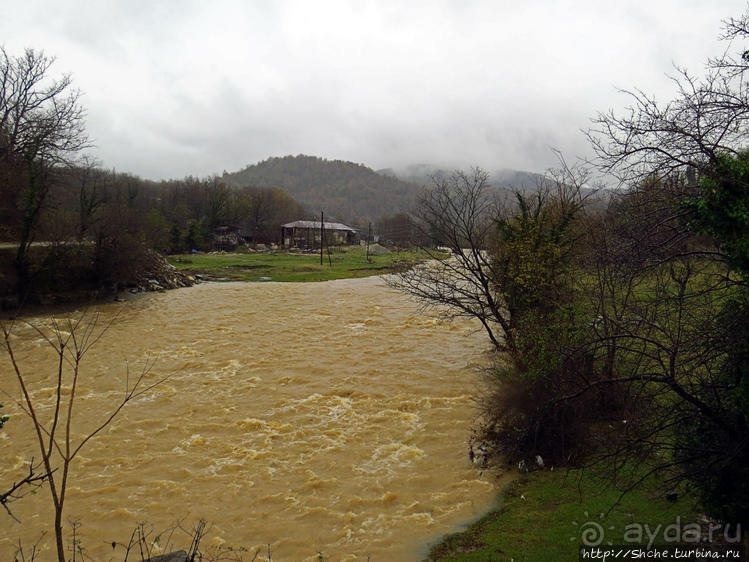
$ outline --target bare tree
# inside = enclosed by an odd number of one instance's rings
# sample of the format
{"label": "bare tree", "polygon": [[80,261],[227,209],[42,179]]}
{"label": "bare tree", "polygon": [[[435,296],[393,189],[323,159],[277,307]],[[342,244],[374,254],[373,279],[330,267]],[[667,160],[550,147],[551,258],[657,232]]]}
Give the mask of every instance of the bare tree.
{"label": "bare tree", "polygon": [[[581,405],[588,401],[604,400],[607,408],[591,436],[586,463],[605,470],[608,477],[628,491],[657,471],[674,487],[690,480],[692,489],[698,490],[711,514],[735,523],[747,521],[745,491],[732,483],[745,481],[747,441],[745,406],[741,399],[746,383],[743,366],[747,356],[747,299],[745,290],[716,252],[708,251],[712,241],[689,232],[666,202],[678,208],[681,203],[669,184],[648,183],[622,196],[591,230],[591,255],[581,278],[581,309],[590,312],[590,322],[580,328],[583,336],[580,352],[591,359],[593,375],[568,387],[553,400]],[[730,496],[717,496],[730,489]]]}
{"label": "bare tree", "polygon": [[[148,392],[165,379],[147,383],[146,379],[152,364],[146,363],[141,371],[131,377],[128,369],[122,397],[107,414],[79,439],[75,437],[80,431],[75,428],[74,419],[77,394],[80,385],[81,365],[85,356],[100,340],[111,324],[100,326],[96,315],[91,316],[84,314],[76,319],[68,319],[61,324],[53,318],[51,332],[32,324],[30,326],[46,343],[52,351],[56,361],[54,404],[48,417],[34,397],[26,370],[17,359],[11,337],[14,324],[2,326],[3,340],[21,396],[15,400],[16,404],[30,419],[36,436],[41,458],[41,474],[35,473],[33,462],[29,475],[21,482],[31,486],[41,479],[47,480],[55,514],[54,527],[58,562],[65,562],[63,527],[63,517],[68,481],[73,461],[85,445],[105,428],[110,425],[126,404]],[[11,495],[18,490],[17,486],[11,489]],[[6,389],[5,394],[12,397]]]}
{"label": "bare tree", "polygon": [[375,223],[375,230],[383,243],[402,247],[415,246],[424,246],[424,241],[419,239],[419,232],[412,217],[406,213],[399,213],[391,216],[382,217]]}
{"label": "bare tree", "polygon": [[424,306],[447,306],[448,314],[477,318],[496,350],[507,353],[518,366],[523,363],[517,337],[523,314],[538,304],[527,297],[532,293],[538,296],[543,280],[554,283],[554,278],[561,273],[561,263],[569,256],[561,251],[549,252],[551,244],[570,246],[572,240],[561,240],[571,235],[571,219],[581,210],[587,195],[583,189],[588,176],[585,169],[566,165],[560,154],[561,169],[551,172],[532,193],[500,191],[489,184],[486,172],[476,168],[469,173],[457,172],[447,177],[433,177],[433,186],[424,193],[414,214],[422,238],[431,242],[422,248],[432,260],[389,279],[390,285],[419,299]]}
{"label": "bare tree", "polygon": [[749,443],[746,438],[747,408],[739,397],[745,392],[746,331],[744,327],[749,311],[746,292],[747,258],[746,169],[749,128],[749,51],[739,45],[749,37],[749,10],[740,17],[726,20],[721,38],[729,42],[725,52],[709,60],[703,77],[676,68],[674,100],[660,103],[640,90],[626,91],[633,104],[622,114],[611,111],[599,114],[588,134],[604,170],[628,183],[629,193],[621,199],[599,244],[595,272],[600,285],[589,294],[598,295],[596,333],[591,340],[594,349],[607,348],[612,367],[599,384],[626,384],[634,404],[647,405],[621,418],[641,423],[613,424],[615,431],[605,440],[614,447],[605,453],[620,467],[625,459],[649,456],[653,469],[668,470],[676,482],[687,478],[703,493],[703,501],[723,515],[747,521],[746,503],[749,492],[730,483],[744,480]]}
{"label": "bare tree", "polygon": [[513,348],[509,319],[494,285],[493,266],[489,251],[496,232],[495,219],[499,210],[499,205],[488,183],[488,173],[475,167],[470,173],[456,172],[448,177],[436,176],[432,178],[433,186],[423,194],[415,215],[418,226],[430,243],[421,247],[432,261],[403,272],[389,279],[390,285],[419,299],[424,306],[446,306],[452,315],[478,318],[492,343],[498,349]]}
{"label": "bare tree", "polygon": [[0,180],[14,182],[9,186],[3,186],[5,192],[14,194],[13,201],[17,206],[17,240],[19,244],[16,259],[20,283],[27,283],[27,254],[48,195],[54,183],[56,167],[69,162],[71,158],[87,145],[88,140],[84,127],[84,112],[79,102],[79,92],[73,89],[70,75],[64,75],[58,80],[50,79],[49,72],[54,60],[42,52],[28,49],[20,56],[11,56],[0,47],[0,167],[7,171],[0,176]]}
{"label": "bare tree", "polygon": [[110,182],[111,175],[101,168],[97,160],[84,157],[80,166],[76,166],[72,171],[74,185],[77,189],[78,206],[78,219],[77,238],[79,242],[83,241],[90,231],[97,219],[97,211],[104,206],[106,199],[106,189]]}
{"label": "bare tree", "polygon": [[732,18],[724,22],[725,30],[721,38],[731,42],[724,55],[709,60],[705,75],[701,77],[693,75],[685,69],[676,67],[672,80],[676,91],[673,99],[664,103],[640,89],[621,90],[630,100],[630,104],[622,114],[612,110],[600,113],[593,119],[594,126],[586,133],[603,169],[624,181],[638,181],[648,176],[664,177],[683,172],[688,167],[708,175],[719,154],[735,155],[747,145],[746,140],[749,133],[749,84],[746,79],[746,73],[749,68],[749,51],[740,51],[738,56],[732,55],[733,41],[749,37],[749,12],[738,19]]}

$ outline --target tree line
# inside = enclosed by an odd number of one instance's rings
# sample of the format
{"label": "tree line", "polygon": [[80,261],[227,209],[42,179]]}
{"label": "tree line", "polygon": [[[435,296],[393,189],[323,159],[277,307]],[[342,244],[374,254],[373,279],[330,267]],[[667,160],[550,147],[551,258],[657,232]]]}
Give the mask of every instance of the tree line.
{"label": "tree line", "polygon": [[[437,178],[420,202],[415,221],[432,246],[449,247],[451,255],[431,254],[442,266],[426,265],[398,275],[390,284],[420,298],[425,306],[447,307],[452,314],[477,318],[496,352],[481,401],[482,415],[472,442],[485,461],[494,456],[526,467],[541,463],[595,468],[625,492],[657,473],[670,489],[696,492],[707,514],[732,524],[749,525],[749,208],[749,87],[746,82],[749,53],[728,53],[709,62],[705,76],[699,78],[679,69],[676,98],[662,105],[638,89],[628,93],[632,106],[622,115],[614,111],[598,114],[588,135],[597,154],[596,162],[569,166],[560,155],[560,169],[551,172],[535,189],[500,198],[489,187],[489,175],[478,169]],[[749,13],[727,21],[724,38],[736,42],[749,38]],[[621,180],[619,190],[591,191],[591,176],[600,170]]]}
{"label": "tree line", "polygon": [[85,112],[80,103],[80,93],[74,89],[69,74],[54,80],[50,70],[55,59],[30,48],[17,57],[0,48],[0,240],[15,243],[14,256],[5,256],[5,262],[12,260],[15,282],[11,288],[6,274],[5,289],[26,290],[42,277],[61,278],[70,274],[63,266],[76,262],[92,264],[86,280],[96,285],[116,284],[126,279],[140,267],[150,248],[164,253],[212,249],[212,234],[218,226],[232,225],[249,241],[266,244],[279,241],[281,223],[308,217],[308,212],[280,188],[243,185],[231,187],[217,177],[183,179],[155,182],[107,169],[83,154],[90,143],[85,128]]}

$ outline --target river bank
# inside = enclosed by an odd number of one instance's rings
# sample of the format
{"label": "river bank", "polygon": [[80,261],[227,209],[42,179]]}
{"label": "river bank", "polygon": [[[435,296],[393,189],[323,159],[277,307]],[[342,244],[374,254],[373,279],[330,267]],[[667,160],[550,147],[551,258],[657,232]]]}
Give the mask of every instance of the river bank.
{"label": "river bank", "polygon": [[621,497],[621,492],[608,485],[589,471],[545,469],[511,478],[501,487],[495,506],[463,531],[445,536],[431,547],[426,557],[427,561],[496,562],[524,561],[529,562],[544,562],[548,561],[573,562],[579,560],[580,545],[628,545],[632,547],[646,547],[652,538],[652,544],[674,543],[675,533],[694,542],[694,533],[688,536],[685,530],[696,522],[705,523],[705,518],[698,511],[695,498],[689,494],[665,497],[663,483],[651,477],[636,489]]}
{"label": "river bank", "polygon": [[0,310],[10,310],[91,303],[104,300],[128,298],[128,294],[172,289],[190,286],[200,281],[309,282],[365,277],[396,272],[408,268],[426,258],[425,253],[418,251],[390,251],[378,245],[376,252],[368,253],[364,247],[335,248],[320,261],[320,255],[279,251],[230,253],[218,252],[163,256],[155,251],[147,251],[128,267],[121,265],[116,268],[117,276],[103,279],[101,273],[94,269],[91,244],[81,244],[56,247],[36,246],[30,249],[30,286],[19,292],[14,261],[15,248],[11,246],[0,247]]}
{"label": "river bank", "polygon": [[37,311],[46,307],[94,303],[124,297],[123,293],[135,293],[166,290],[190,286],[196,283],[196,278],[179,271],[157,252],[149,250],[139,255],[132,267],[120,267],[116,280],[104,275],[95,269],[92,245],[76,244],[58,247],[36,246],[29,249],[29,281],[27,286],[20,288],[14,261],[16,248],[9,246],[0,248],[0,310],[15,311],[20,310]]}

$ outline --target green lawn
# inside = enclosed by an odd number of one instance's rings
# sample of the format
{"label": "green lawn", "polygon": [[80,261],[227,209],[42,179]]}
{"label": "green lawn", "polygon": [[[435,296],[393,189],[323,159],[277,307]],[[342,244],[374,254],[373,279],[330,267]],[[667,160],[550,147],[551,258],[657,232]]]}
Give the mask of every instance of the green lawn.
{"label": "green lawn", "polygon": [[676,522],[685,533],[684,525],[693,524],[697,516],[694,499],[679,497],[675,502],[664,499],[656,481],[651,481],[641,489],[625,495],[621,502],[610,510],[620,496],[618,492],[605,486],[589,473],[544,470],[525,475],[511,482],[501,493],[498,507],[470,526],[465,532],[449,535],[431,549],[428,560],[545,562],[550,561],[576,561],[583,536],[591,538],[598,533],[603,533],[602,545],[634,544],[633,540],[639,536],[643,537],[643,544],[648,545],[648,535],[657,537],[653,544],[665,544],[664,531],[671,524],[670,533],[676,532]]}
{"label": "green lawn", "polygon": [[367,262],[365,249],[359,247],[324,255],[321,266],[319,254],[296,254],[283,252],[250,254],[236,253],[206,253],[173,255],[168,258],[169,262],[183,272],[192,275],[198,274],[211,280],[230,281],[278,281],[289,282],[324,281],[328,280],[376,275],[394,272],[409,267],[415,263],[426,258],[424,254],[413,251],[395,252],[385,255],[371,256]]}

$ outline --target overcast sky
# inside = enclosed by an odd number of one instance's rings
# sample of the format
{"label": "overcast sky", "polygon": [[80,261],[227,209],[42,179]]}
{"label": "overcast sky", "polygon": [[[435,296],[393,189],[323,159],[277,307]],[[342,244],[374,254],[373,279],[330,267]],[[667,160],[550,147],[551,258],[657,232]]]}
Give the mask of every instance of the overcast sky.
{"label": "overcast sky", "polygon": [[708,57],[727,47],[717,40],[723,18],[742,15],[746,0],[596,0],[286,1],[141,1],[25,0],[0,6],[0,42],[11,55],[31,46],[56,57],[53,73],[69,72],[82,94],[94,153],[105,166],[155,179],[234,171],[268,157],[301,153],[362,163],[376,169],[416,163],[494,169],[503,167],[540,172],[554,163],[553,146],[571,158],[589,153],[581,131],[597,111],[624,106],[626,100],[616,89],[636,86],[667,100],[673,90],[666,76],[675,62],[699,73]]}

